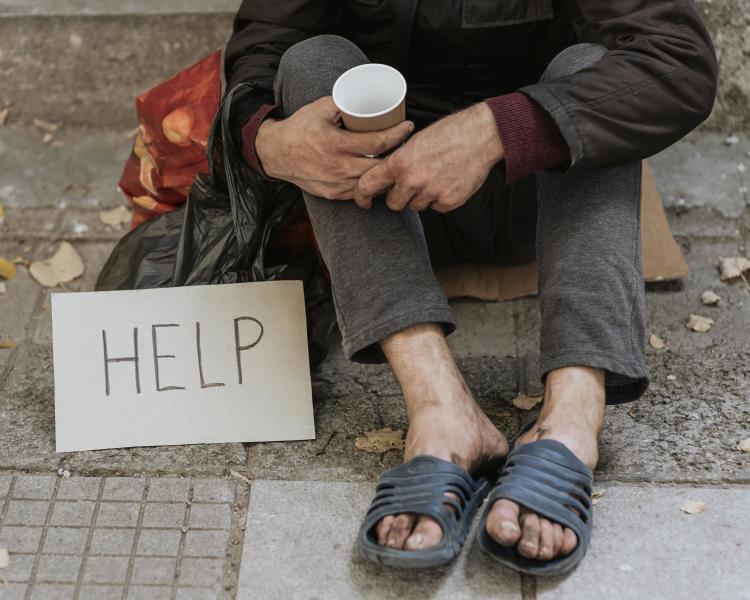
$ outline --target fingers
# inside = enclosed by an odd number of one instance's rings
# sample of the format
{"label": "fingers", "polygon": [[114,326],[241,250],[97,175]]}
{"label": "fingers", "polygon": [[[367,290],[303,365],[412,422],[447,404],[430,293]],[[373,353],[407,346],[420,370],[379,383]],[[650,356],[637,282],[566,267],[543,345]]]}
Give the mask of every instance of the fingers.
{"label": "fingers", "polygon": [[427,195],[423,193],[417,193],[412,199],[409,204],[409,208],[414,211],[419,212],[427,209],[436,200],[431,196]]}
{"label": "fingers", "polygon": [[414,196],[416,190],[406,183],[400,180],[396,180],[395,184],[388,193],[386,197],[386,204],[391,210],[400,211],[404,209],[410,202]]}
{"label": "fingers", "polygon": [[404,121],[395,126],[381,131],[371,132],[352,132],[344,130],[339,131],[337,142],[339,148],[343,151],[358,155],[375,155],[382,154],[402,143],[414,129],[414,124],[410,121]]}
{"label": "fingers", "polygon": [[374,197],[390,188],[395,182],[395,175],[390,160],[385,160],[363,174],[359,179],[354,190],[353,197],[357,205],[363,208],[370,208]]}

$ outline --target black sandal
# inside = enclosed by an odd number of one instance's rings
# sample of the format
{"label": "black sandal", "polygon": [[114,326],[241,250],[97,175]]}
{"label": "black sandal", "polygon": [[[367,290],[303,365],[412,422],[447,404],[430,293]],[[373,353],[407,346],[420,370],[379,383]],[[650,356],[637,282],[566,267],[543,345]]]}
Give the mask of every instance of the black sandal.
{"label": "black sandal", "polygon": [[[547,438],[525,444],[515,449],[509,454],[497,484],[491,492],[479,527],[478,540],[482,548],[503,564],[516,571],[533,575],[550,576],[563,574],[575,568],[583,558],[590,544],[593,524],[592,504],[593,472],[562,443]],[[503,545],[494,540],[486,530],[487,516],[495,502],[501,499],[507,499],[561,525],[574,531],[578,541],[576,548],[571,554],[546,561],[529,559],[523,556],[513,547]]]}
{"label": "black sandal", "polygon": [[[475,479],[460,467],[450,462],[430,456],[418,456],[407,462],[382,474],[378,484],[375,497],[358,533],[358,550],[364,558],[382,565],[404,568],[427,568],[446,564],[458,555],[466,540],[475,514],[491,487],[491,481],[486,478]],[[443,533],[441,541],[432,548],[414,551],[388,548],[377,543],[376,528],[379,521],[387,515],[411,513],[429,516],[439,524]],[[454,493],[460,500],[445,496],[449,492]]]}

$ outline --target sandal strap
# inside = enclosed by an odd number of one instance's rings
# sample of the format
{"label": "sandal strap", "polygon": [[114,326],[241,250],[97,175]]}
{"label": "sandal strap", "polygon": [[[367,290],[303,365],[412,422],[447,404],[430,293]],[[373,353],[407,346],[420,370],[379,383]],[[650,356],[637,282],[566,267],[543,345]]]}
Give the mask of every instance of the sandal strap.
{"label": "sandal strap", "polygon": [[573,530],[578,537],[579,544],[588,545],[591,534],[593,472],[563,444],[554,440],[545,439],[525,444],[513,450],[508,457],[496,486],[489,495],[488,510],[496,500],[508,499],[538,514]]}
{"label": "sandal strap", "polygon": [[[363,522],[363,529],[369,532],[383,517],[396,514],[411,513],[426,515],[436,520],[443,530],[443,541],[449,541],[451,535],[460,525],[465,516],[466,509],[481,486],[489,486],[486,480],[475,481],[464,469],[453,463],[429,456],[417,456],[409,461],[384,473],[378,483],[375,497]],[[444,495],[453,492],[460,500]]]}

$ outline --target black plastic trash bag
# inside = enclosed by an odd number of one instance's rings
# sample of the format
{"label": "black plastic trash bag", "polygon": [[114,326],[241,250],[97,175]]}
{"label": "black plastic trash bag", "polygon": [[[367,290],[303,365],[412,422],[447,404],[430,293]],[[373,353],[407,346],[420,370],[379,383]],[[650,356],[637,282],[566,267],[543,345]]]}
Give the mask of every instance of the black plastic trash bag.
{"label": "black plastic trash bag", "polygon": [[237,141],[230,131],[230,107],[252,89],[251,84],[240,84],[227,93],[212,126],[207,148],[209,173],[199,175],[192,185],[186,204],[175,211],[151,218],[124,236],[118,243],[98,276],[95,290],[116,290],[277,280],[303,280],[311,366],[321,363],[336,334],[336,322],[328,282],[315,255],[297,255],[269,250],[269,242],[274,233],[297,216],[304,207],[300,191],[289,183],[267,181],[253,171],[242,158]]}

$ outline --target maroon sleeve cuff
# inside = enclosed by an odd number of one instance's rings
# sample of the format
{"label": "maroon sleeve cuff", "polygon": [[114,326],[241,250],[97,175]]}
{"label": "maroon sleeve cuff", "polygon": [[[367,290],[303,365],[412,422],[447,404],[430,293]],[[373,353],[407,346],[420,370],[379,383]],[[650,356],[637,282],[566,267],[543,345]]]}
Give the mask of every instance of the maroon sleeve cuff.
{"label": "maroon sleeve cuff", "polygon": [[490,98],[486,100],[495,117],[496,123],[504,149],[504,158],[507,183],[512,183],[524,177],[540,171],[559,166],[569,161],[569,150],[555,123],[545,111],[523,93],[516,92],[509,94]]}
{"label": "maroon sleeve cuff", "polygon": [[249,166],[266,178],[270,179],[263,169],[256,152],[255,143],[258,131],[263,121],[273,113],[279,107],[276,105],[264,104],[246,121],[242,128],[241,135],[242,142],[241,147],[241,154]]}

